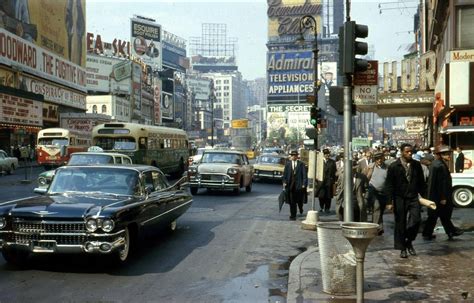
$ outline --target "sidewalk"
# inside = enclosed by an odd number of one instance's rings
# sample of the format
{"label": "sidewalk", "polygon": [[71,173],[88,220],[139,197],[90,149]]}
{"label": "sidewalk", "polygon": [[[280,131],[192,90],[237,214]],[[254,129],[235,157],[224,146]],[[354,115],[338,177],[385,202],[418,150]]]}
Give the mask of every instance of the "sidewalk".
{"label": "sidewalk", "polygon": [[[449,241],[446,235],[441,229],[434,241],[424,241],[420,233],[413,245],[417,252],[417,256],[410,256],[406,259],[399,258],[399,251],[393,249],[393,216],[388,214],[384,216],[385,234],[374,239],[369,246],[365,256],[364,273],[364,302],[474,302],[474,231],[474,223],[453,220],[454,224],[467,231],[453,241]],[[336,296],[323,293],[319,248],[311,245],[306,251],[295,258],[290,266],[287,302],[356,302],[356,294],[349,296]],[[319,221],[335,221],[335,216],[324,216]]]}

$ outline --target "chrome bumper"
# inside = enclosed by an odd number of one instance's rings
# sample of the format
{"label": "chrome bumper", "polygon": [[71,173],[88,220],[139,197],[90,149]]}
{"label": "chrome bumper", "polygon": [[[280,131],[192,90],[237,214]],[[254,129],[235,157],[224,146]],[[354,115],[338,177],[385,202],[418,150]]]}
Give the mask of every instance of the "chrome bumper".
{"label": "chrome bumper", "polygon": [[231,189],[240,188],[240,184],[238,180],[236,184],[234,178],[227,175],[214,174],[210,179],[204,179],[196,177],[190,177],[188,183],[190,187],[204,188],[225,189]]}
{"label": "chrome bumper", "polygon": [[[11,242],[0,238],[0,250],[9,248],[25,250],[34,253],[80,253],[103,254],[107,254],[112,252],[121,247],[125,244],[124,231],[123,230],[113,234],[89,234],[87,237],[91,239],[86,240],[81,244],[58,244],[56,240],[40,240],[23,243]],[[113,240],[105,241],[100,239],[105,237],[114,239]]]}

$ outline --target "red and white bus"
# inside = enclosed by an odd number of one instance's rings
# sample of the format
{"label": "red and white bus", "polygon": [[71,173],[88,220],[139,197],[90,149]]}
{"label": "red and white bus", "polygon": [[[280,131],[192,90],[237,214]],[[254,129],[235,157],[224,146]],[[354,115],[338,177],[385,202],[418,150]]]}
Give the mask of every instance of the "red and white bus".
{"label": "red and white bus", "polygon": [[86,134],[82,132],[60,128],[49,128],[39,131],[38,136],[36,150],[38,164],[45,166],[47,169],[54,166],[60,166],[67,163],[72,153],[86,151],[91,145],[92,138],[90,133]]}

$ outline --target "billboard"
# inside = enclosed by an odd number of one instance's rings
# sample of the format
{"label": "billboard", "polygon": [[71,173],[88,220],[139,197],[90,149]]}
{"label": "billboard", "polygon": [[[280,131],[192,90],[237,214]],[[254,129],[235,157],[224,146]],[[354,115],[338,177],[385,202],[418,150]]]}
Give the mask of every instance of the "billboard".
{"label": "billboard", "polygon": [[296,37],[300,32],[300,21],[303,16],[310,15],[316,19],[318,33],[323,33],[322,22],[322,0],[269,0],[267,12],[268,20],[268,41],[285,41],[293,43]]}
{"label": "billboard", "polygon": [[81,91],[86,92],[86,73],[85,68],[66,60],[54,53],[39,47],[34,44],[11,33],[0,27],[0,63],[11,66],[40,77]]}
{"label": "billboard", "polygon": [[307,104],[298,105],[298,104],[276,104],[267,106],[267,134],[275,133],[279,134],[282,140],[291,129],[299,133],[300,138],[306,139],[305,128],[309,125],[310,111],[311,105]]}
{"label": "billboard", "polygon": [[[301,51],[288,51],[267,52],[267,66],[268,100],[272,100],[272,97],[294,97],[299,97],[304,100],[304,96],[313,94],[314,72],[314,63],[312,51],[307,50]],[[337,85],[337,62],[319,62],[318,69],[318,77],[321,81],[321,85],[326,86],[326,91],[329,92],[329,87]]]}
{"label": "billboard", "polygon": [[28,99],[3,93],[0,93],[0,122],[3,123],[19,124],[26,125],[41,127],[43,124],[43,106],[42,102]]}
{"label": "billboard", "polygon": [[197,100],[209,100],[210,92],[211,94],[210,87],[210,81],[205,79],[192,79],[190,78],[185,80],[189,89],[194,93],[196,101]]}
{"label": "billboard", "polygon": [[154,69],[162,70],[162,60],[161,25],[157,24],[154,20],[139,18],[131,18],[131,52],[132,56],[139,58],[147,65],[151,66]]}
{"label": "billboard", "polygon": [[118,59],[87,54],[87,64],[86,68],[87,72],[87,88],[89,91],[104,92],[110,92],[117,91],[129,93],[130,89],[131,65],[130,61],[126,61]]}
{"label": "billboard", "polygon": [[11,0],[2,2],[0,6],[0,13],[3,22],[0,22],[0,27],[13,34],[18,38],[22,38],[38,47],[48,51],[61,58],[81,67],[85,67],[85,43],[86,23],[85,0],[70,0],[66,1],[48,0]]}
{"label": "billboard", "polygon": [[168,92],[162,91],[162,96],[161,101],[162,99],[161,106],[161,118],[163,119],[172,120],[174,117],[174,109],[173,94]]}

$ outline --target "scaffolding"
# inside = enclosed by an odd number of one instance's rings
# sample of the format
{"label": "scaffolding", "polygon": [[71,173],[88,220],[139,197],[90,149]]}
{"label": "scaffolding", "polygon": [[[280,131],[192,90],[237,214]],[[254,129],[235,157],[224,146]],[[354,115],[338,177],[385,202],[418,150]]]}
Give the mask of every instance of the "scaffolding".
{"label": "scaffolding", "polygon": [[219,57],[223,56],[228,57],[236,57],[237,43],[238,39],[235,37],[227,37],[227,25],[220,23],[202,23],[202,37],[189,37],[190,52],[191,56],[195,56],[200,55],[206,57]]}

